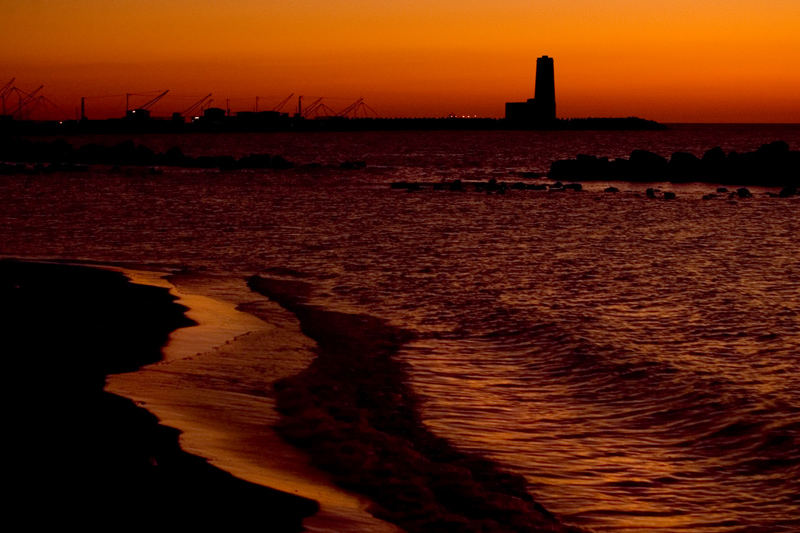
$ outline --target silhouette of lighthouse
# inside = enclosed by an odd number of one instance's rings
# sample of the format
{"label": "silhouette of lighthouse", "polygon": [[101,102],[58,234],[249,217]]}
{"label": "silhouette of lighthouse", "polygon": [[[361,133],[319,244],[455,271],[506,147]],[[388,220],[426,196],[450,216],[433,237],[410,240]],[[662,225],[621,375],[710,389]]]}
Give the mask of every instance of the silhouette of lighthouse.
{"label": "silhouette of lighthouse", "polygon": [[554,120],[556,117],[556,109],[554,79],[554,63],[552,58],[545,55],[537,59],[536,77],[535,86],[535,104],[537,108],[537,113],[542,120]]}
{"label": "silhouette of lighthouse", "polygon": [[512,121],[533,124],[546,124],[556,120],[556,109],[554,79],[554,59],[545,55],[537,59],[534,98],[529,99],[525,102],[506,102],[506,119]]}

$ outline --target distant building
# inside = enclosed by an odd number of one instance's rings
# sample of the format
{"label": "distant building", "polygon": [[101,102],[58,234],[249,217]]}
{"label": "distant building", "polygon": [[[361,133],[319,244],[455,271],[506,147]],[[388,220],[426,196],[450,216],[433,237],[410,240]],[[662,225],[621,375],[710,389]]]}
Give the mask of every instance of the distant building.
{"label": "distant building", "polygon": [[203,120],[209,122],[221,122],[225,120],[226,116],[226,110],[221,108],[215,107],[210,107],[205,109],[203,113]]}
{"label": "distant building", "polygon": [[551,122],[556,119],[556,109],[554,79],[554,59],[545,55],[537,59],[537,62],[534,97],[524,102],[506,102],[506,119],[512,121],[520,123],[541,124]]}

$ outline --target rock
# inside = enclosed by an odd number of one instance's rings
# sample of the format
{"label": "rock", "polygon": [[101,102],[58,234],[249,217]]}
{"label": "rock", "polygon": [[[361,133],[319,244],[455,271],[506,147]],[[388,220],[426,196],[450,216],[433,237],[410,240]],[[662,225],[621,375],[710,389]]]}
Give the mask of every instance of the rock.
{"label": "rock", "polygon": [[702,173],[702,161],[693,154],[685,152],[674,152],[671,157],[667,167],[667,171],[674,181],[685,181],[698,178]]}
{"label": "rock", "polygon": [[168,164],[174,166],[181,166],[186,162],[186,157],[178,146],[173,146],[166,151],[163,156],[164,161]]}
{"label": "rock", "polygon": [[779,197],[784,198],[790,197],[798,194],[798,190],[796,187],[792,186],[787,186],[782,189],[778,194]]}
{"label": "rock", "polygon": [[579,183],[571,183],[563,186],[564,189],[567,190],[582,191],[582,185]]}
{"label": "rock", "polygon": [[491,178],[485,185],[485,189],[487,193],[496,192],[500,194],[504,194],[508,187],[506,183],[501,181],[499,184],[496,178]]}
{"label": "rock", "polygon": [[648,188],[646,191],[646,196],[649,198],[656,198],[656,196],[655,189],[651,188]]}
{"label": "rock", "polygon": [[673,192],[668,191],[664,192],[663,198],[666,200],[671,200],[676,199],[676,194]]}
{"label": "rock", "polygon": [[739,198],[750,198],[752,197],[752,193],[746,188],[742,187],[742,188],[737,189],[736,194],[737,194]]}
{"label": "rock", "polygon": [[353,161],[346,161],[340,164],[340,169],[351,170],[358,170],[366,168],[366,162],[362,160],[355,160]]}
{"label": "rock", "polygon": [[405,181],[401,181],[399,182],[393,182],[390,184],[390,188],[395,189],[404,189],[408,190],[414,187],[420,185],[410,182]]}
{"label": "rock", "polygon": [[609,193],[618,193],[619,191],[619,189],[615,187],[611,186],[604,189],[604,192]]}
{"label": "rock", "polygon": [[757,156],[766,159],[773,159],[780,158],[789,153],[789,145],[784,141],[779,140],[763,145],[756,151]]}
{"label": "rock", "polygon": [[726,158],[725,153],[721,147],[717,146],[706,151],[702,158],[703,163],[712,164],[720,164],[724,162]]}
{"label": "rock", "polygon": [[582,179],[587,180],[607,178],[618,171],[614,169],[607,158],[600,158],[593,156],[580,154],[574,159],[559,160],[552,163],[548,176],[552,179]]}
{"label": "rock", "polygon": [[272,156],[272,168],[274,169],[285,170],[293,167],[294,163],[285,159],[285,158],[279,155]]}
{"label": "rock", "polygon": [[728,191],[729,190],[725,187],[720,187],[716,189],[717,194],[718,193],[727,193]]}
{"label": "rock", "polygon": [[630,171],[631,175],[635,177],[657,178],[667,175],[668,162],[664,157],[646,150],[633,150],[629,159]]}
{"label": "rock", "polygon": [[237,163],[237,167],[244,169],[268,169],[273,167],[273,157],[269,154],[250,154],[239,159]]}

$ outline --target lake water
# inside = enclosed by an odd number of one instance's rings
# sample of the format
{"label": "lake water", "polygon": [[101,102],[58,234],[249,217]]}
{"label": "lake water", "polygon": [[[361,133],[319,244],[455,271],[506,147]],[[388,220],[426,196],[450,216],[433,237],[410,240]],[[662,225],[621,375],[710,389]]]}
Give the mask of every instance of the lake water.
{"label": "lake water", "polygon": [[[714,146],[743,151],[780,138],[800,150],[799,126],[676,126],[664,132],[404,132],[143,136],[136,140],[160,151],[177,144],[189,155],[273,152],[306,166],[286,171],[215,171],[168,169],[158,176],[136,168],[118,173],[99,167],[89,173],[0,177],[0,254],[180,267],[231,278],[292,269],[313,285],[313,302],[333,309],[370,314],[417,333],[417,339],[402,347],[398,356],[411,365],[411,385],[423,400],[422,417],[430,428],[460,448],[479,453],[526,477],[534,497],[567,522],[601,531],[798,531],[800,525],[800,198],[772,198],[756,187],[750,200],[702,199],[716,184],[654,185],[678,193],[675,201],[650,200],[642,193],[649,184],[617,184],[620,194],[602,193],[608,183],[589,184],[583,192],[511,191],[504,195],[426,190],[414,193],[389,189],[388,182],[401,180],[490,179],[518,181],[520,171],[546,171],[551,160],[583,153],[619,157],[639,147],[667,155],[679,150],[701,153]],[[338,162],[365,159],[366,170],[339,170]],[[69,142],[118,142],[119,137],[72,138]]]}

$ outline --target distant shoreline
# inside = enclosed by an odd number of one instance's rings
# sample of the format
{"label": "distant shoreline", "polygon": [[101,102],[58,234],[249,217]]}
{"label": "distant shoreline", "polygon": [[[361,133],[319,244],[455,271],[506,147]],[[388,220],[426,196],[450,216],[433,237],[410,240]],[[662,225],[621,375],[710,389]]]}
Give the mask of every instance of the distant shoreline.
{"label": "distant shoreline", "polygon": [[612,131],[665,130],[667,126],[658,122],[637,117],[595,117],[560,119],[543,122],[530,122],[491,118],[446,117],[442,118],[368,118],[350,119],[339,117],[316,119],[297,118],[284,115],[277,116],[269,112],[261,116],[255,112],[252,117],[225,116],[209,119],[201,118],[192,122],[187,122],[156,118],[140,120],[124,119],[49,121],[30,121],[0,120],[0,133],[20,135],[49,135],[170,133],[175,134],[203,132],[207,133],[222,132],[314,132],[329,131],[338,132],[361,131],[516,131]]}

